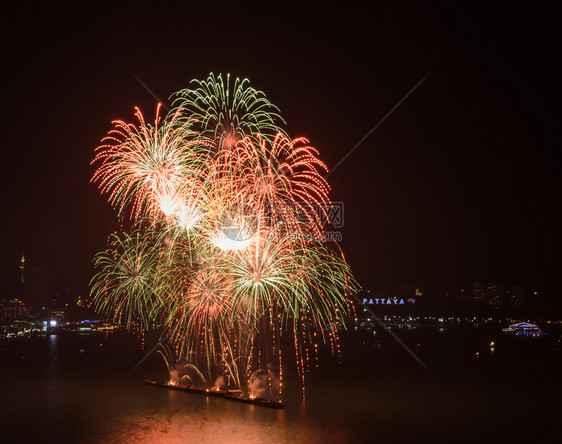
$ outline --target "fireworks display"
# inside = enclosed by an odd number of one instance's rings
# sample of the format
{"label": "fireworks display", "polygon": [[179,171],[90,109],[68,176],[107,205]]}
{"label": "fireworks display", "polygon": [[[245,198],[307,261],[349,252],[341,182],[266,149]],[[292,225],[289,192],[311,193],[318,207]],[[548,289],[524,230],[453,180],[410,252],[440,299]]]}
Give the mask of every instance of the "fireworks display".
{"label": "fireworks display", "polygon": [[347,295],[357,287],[348,266],[336,245],[332,248],[322,241],[323,225],[328,218],[329,186],[324,178],[327,168],[305,138],[289,138],[278,109],[266,99],[265,94],[250,87],[248,81],[210,74],[205,81],[192,81],[192,87],[175,93],[173,109],[164,118],[158,105],[154,123],[147,123],[140,110],[136,109],[137,125],[118,121],[98,148],[93,163],[98,167],[93,177],[129,231],[110,235],[108,249],[95,256],[96,273],[91,286],[96,308],[128,327],[150,328],[154,323],[163,326],[166,339],[178,359],[206,366],[208,372],[223,372],[232,384],[243,387],[261,366],[276,366],[281,374],[283,358],[281,342],[290,343],[296,358],[299,374],[303,377],[316,353],[318,340],[330,343],[335,354],[338,350],[336,325],[342,324],[348,307]]}

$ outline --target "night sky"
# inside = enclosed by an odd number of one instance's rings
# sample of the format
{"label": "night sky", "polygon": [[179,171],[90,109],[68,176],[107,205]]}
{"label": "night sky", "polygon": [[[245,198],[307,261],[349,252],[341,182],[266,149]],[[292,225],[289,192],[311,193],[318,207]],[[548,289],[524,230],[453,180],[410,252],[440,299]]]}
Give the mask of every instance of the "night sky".
{"label": "night sky", "polygon": [[246,77],[281,109],[291,136],[307,136],[330,167],[334,165],[428,72],[426,81],[331,175],[332,200],[345,203],[342,249],[363,287],[392,289],[402,282],[413,282],[430,293],[469,286],[474,280],[538,288],[556,302],[560,288],[561,247],[560,64],[561,22],[553,9],[509,2],[433,7],[393,2],[374,2],[368,7],[318,5],[298,8],[277,7],[266,9],[238,5],[205,7],[199,2],[178,7],[153,2],[153,7],[113,4],[17,6],[4,10],[3,41],[4,108],[2,145],[3,237],[0,280],[4,283],[17,282],[19,258],[24,251],[29,265],[46,268],[53,285],[85,288],[91,276],[93,254],[105,247],[107,234],[117,228],[117,216],[91,182],[93,150],[109,129],[112,119],[134,120],[133,107],[138,106],[152,119],[157,102],[134,77],[138,77],[165,103],[171,94],[210,72]]}

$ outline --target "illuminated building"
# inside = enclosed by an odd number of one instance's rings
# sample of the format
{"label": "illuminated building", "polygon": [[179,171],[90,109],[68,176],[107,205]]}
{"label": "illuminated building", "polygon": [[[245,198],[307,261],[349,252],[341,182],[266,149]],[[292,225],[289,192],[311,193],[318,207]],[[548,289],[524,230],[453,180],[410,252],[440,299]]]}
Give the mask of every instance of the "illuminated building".
{"label": "illuminated building", "polygon": [[524,288],[520,286],[511,286],[508,291],[509,303],[510,307],[514,309],[522,309],[524,306]]}
{"label": "illuminated building", "polygon": [[65,313],[64,311],[59,309],[60,310],[51,310],[51,318],[59,323],[59,324],[63,322],[64,321]]}
{"label": "illuminated building", "polygon": [[21,283],[24,284],[24,274],[25,262],[25,258],[23,254],[20,260],[20,264],[19,267],[21,270]]}
{"label": "illuminated building", "polygon": [[473,301],[477,303],[481,303],[484,302],[485,298],[485,286],[483,282],[477,281],[478,282],[473,282]]}
{"label": "illuminated building", "polygon": [[499,283],[489,283],[486,287],[485,299],[486,303],[494,308],[498,309],[503,306],[504,292],[504,285]]}
{"label": "illuminated building", "polygon": [[417,289],[414,284],[408,283],[400,283],[399,286],[398,291],[398,295],[403,298],[414,297]]}
{"label": "illuminated building", "polygon": [[29,316],[29,306],[17,299],[15,299],[8,301],[0,301],[0,321],[7,322],[27,319]]}

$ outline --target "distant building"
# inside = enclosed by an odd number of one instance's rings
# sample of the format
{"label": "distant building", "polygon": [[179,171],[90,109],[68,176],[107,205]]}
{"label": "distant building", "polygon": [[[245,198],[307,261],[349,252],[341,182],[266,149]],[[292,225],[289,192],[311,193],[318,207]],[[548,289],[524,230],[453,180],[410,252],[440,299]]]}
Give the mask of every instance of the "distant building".
{"label": "distant building", "polygon": [[473,281],[473,294],[472,298],[474,302],[479,303],[483,303],[485,300],[485,287],[486,289],[484,282],[479,281],[475,281],[474,283]]}
{"label": "distant building", "polygon": [[402,297],[414,297],[415,295],[415,287],[413,284],[407,283],[400,283],[398,287],[398,295]]}
{"label": "distant building", "polygon": [[21,271],[21,283],[24,284],[25,282],[24,276],[25,266],[25,258],[23,254],[20,260],[20,265],[19,267]]}
{"label": "distant building", "polygon": [[504,297],[504,285],[500,283],[490,283],[486,285],[485,300],[486,304],[491,306],[497,309],[503,307]]}
{"label": "distant building", "polygon": [[508,291],[508,296],[509,306],[514,309],[518,310],[524,308],[525,302],[525,298],[524,287],[520,286],[511,286]]}
{"label": "distant building", "polygon": [[524,304],[526,309],[534,311],[538,309],[541,305],[542,301],[541,300],[541,293],[540,295],[538,291],[530,291],[525,294],[525,304]]}
{"label": "distant building", "polygon": [[63,322],[65,319],[65,314],[64,310],[59,310],[61,309],[57,310],[51,310],[51,319],[52,319],[56,320],[59,324]]}
{"label": "distant building", "polygon": [[18,320],[25,320],[29,318],[30,312],[30,308],[26,304],[21,301],[17,299],[13,299],[8,301],[0,301],[0,322],[5,323],[12,322]]}
{"label": "distant building", "polygon": [[398,289],[398,295],[402,298],[413,298],[422,296],[422,292],[421,292],[420,288],[413,284],[409,283],[400,283]]}
{"label": "distant building", "polygon": [[454,297],[458,300],[465,301],[470,301],[471,297],[470,292],[466,291],[463,289],[462,289],[457,292],[456,293],[456,297]]}

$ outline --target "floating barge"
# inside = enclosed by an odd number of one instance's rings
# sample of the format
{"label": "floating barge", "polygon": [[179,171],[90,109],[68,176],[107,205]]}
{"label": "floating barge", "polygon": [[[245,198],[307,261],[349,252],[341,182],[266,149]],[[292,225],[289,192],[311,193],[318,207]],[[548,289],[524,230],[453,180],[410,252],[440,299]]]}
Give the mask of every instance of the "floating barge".
{"label": "floating barge", "polygon": [[193,385],[177,384],[169,384],[168,382],[145,380],[146,384],[152,385],[172,390],[201,394],[207,396],[218,397],[244,403],[279,409],[285,406],[280,402],[272,401],[262,398],[253,398],[242,396],[241,391],[227,390],[215,390],[197,387]]}

